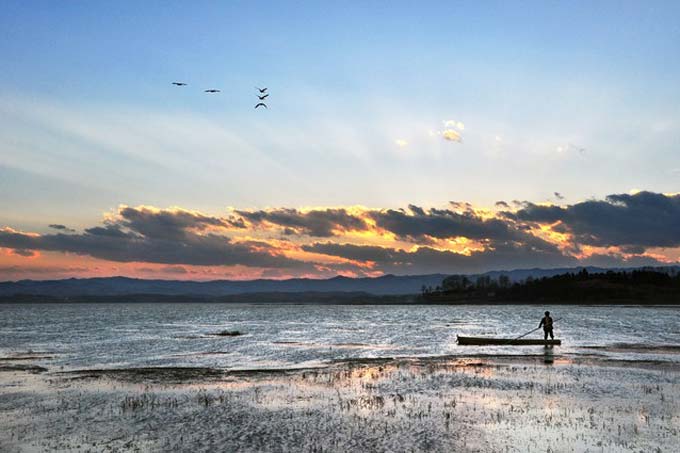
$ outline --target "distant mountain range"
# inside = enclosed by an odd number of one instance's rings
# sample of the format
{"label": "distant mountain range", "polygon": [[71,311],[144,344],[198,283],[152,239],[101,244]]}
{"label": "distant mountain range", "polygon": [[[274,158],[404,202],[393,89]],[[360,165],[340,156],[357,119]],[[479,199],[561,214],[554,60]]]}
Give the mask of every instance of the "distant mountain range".
{"label": "distant mountain range", "polygon": [[381,295],[408,294],[419,293],[422,285],[435,286],[440,284],[445,275],[441,274],[414,276],[400,276],[388,275],[375,278],[350,278],[340,276],[328,279],[313,279],[299,278],[283,280],[260,279],[244,281],[220,280],[200,282],[195,281],[153,280],[120,277],[53,280],[45,281],[27,280],[0,283],[0,296],[23,294],[68,297],[89,295],[104,296],[113,296],[131,294],[219,296],[254,293],[346,292],[360,292]]}
{"label": "distant mountain range", "polygon": [[[429,274],[427,275],[407,275],[403,276],[389,275],[372,278],[351,278],[339,276],[327,279],[309,279],[299,278],[284,280],[273,280],[263,279],[244,281],[222,280],[200,282],[194,281],[160,280],[150,280],[121,277],[51,280],[28,280],[0,282],[0,296],[27,295],[40,295],[56,297],[138,295],[142,294],[176,296],[180,295],[209,296],[214,297],[258,293],[302,293],[306,292],[323,293],[362,293],[374,295],[399,295],[420,293],[423,286],[436,288],[448,274]],[[534,269],[524,269],[508,271],[495,271],[467,276],[473,280],[480,275],[489,276],[495,280],[501,275],[506,275],[513,281],[520,281],[530,277],[535,278],[548,277],[569,272],[577,272],[584,267],[576,268]],[[585,267],[590,273],[605,272],[612,269]],[[678,266],[664,269],[679,271]]]}

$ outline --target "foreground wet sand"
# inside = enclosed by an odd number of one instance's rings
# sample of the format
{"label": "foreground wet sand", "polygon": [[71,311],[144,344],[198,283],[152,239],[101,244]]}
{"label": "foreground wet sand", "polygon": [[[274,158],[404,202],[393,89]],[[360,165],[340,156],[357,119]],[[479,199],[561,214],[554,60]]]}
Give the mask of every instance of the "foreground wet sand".
{"label": "foreground wet sand", "polygon": [[335,362],[320,368],[289,370],[247,370],[233,371],[209,368],[152,368],[62,371],[32,368],[28,356],[2,361],[0,373],[0,451],[299,451],[312,452],[337,451],[574,452],[671,452],[680,444],[680,367],[674,363],[658,361],[618,361],[596,356],[569,357],[548,350],[534,356],[490,356],[372,359]]}

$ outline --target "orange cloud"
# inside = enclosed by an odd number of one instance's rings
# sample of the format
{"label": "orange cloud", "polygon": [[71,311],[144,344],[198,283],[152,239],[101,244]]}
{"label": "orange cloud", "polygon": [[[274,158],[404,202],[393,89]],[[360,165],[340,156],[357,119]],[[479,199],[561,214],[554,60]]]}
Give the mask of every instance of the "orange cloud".
{"label": "orange cloud", "polygon": [[[596,263],[611,265],[661,264],[677,262],[680,257],[680,238],[676,229],[668,227],[680,213],[680,195],[639,192],[633,195],[613,195],[602,201],[590,201],[571,206],[518,202],[514,210],[506,203],[498,203],[496,212],[463,202],[452,202],[444,207],[425,208],[413,205],[397,209],[378,209],[359,206],[337,207],[272,208],[256,210],[229,209],[222,216],[176,207],[165,208],[121,205],[116,211],[106,213],[101,223],[77,232],[64,227],[48,233],[23,232],[7,226],[0,228],[0,279],[120,275],[174,279],[255,278],[266,276],[372,275],[389,272],[442,272],[459,273],[518,267],[549,267]],[[615,214],[618,220],[614,222],[590,215],[598,210]],[[44,225],[56,225],[45,219]],[[645,217],[634,213],[645,212]]]}

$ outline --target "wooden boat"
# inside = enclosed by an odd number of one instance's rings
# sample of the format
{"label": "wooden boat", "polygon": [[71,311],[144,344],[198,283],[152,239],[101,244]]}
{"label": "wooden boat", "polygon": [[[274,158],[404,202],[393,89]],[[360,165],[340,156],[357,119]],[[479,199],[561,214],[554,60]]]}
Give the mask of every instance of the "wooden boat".
{"label": "wooden boat", "polygon": [[507,339],[501,338],[479,337],[471,337],[457,336],[457,341],[459,345],[526,345],[557,346],[561,345],[561,340],[558,339],[554,340],[527,339]]}

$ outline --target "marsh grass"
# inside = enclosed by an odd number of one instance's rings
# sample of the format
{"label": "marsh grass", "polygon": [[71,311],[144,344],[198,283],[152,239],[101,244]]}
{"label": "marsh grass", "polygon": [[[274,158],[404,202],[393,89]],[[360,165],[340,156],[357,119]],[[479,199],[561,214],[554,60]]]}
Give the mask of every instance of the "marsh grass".
{"label": "marsh grass", "polygon": [[[131,384],[124,380],[102,387],[102,379],[84,380],[58,387],[54,398],[42,399],[24,394],[24,404],[1,405],[0,414],[9,434],[0,438],[0,446],[36,444],[43,450],[86,451],[77,445],[101,452],[105,445],[117,451],[186,451],[248,450],[255,451],[400,451],[545,452],[580,451],[605,452],[672,451],[671,447],[680,443],[680,380],[676,372],[632,369],[623,367],[547,366],[540,364],[500,364],[486,361],[398,360],[341,364],[322,369],[282,373],[268,372],[214,375],[203,381],[186,383],[172,379],[163,385],[146,369],[149,384]],[[176,377],[164,370],[162,375]]]}
{"label": "marsh grass", "polygon": [[178,400],[175,398],[159,398],[155,393],[145,393],[147,392],[138,395],[126,396],[120,403],[120,407],[123,412],[135,411],[152,410],[163,407],[164,408],[176,408],[178,405]]}

